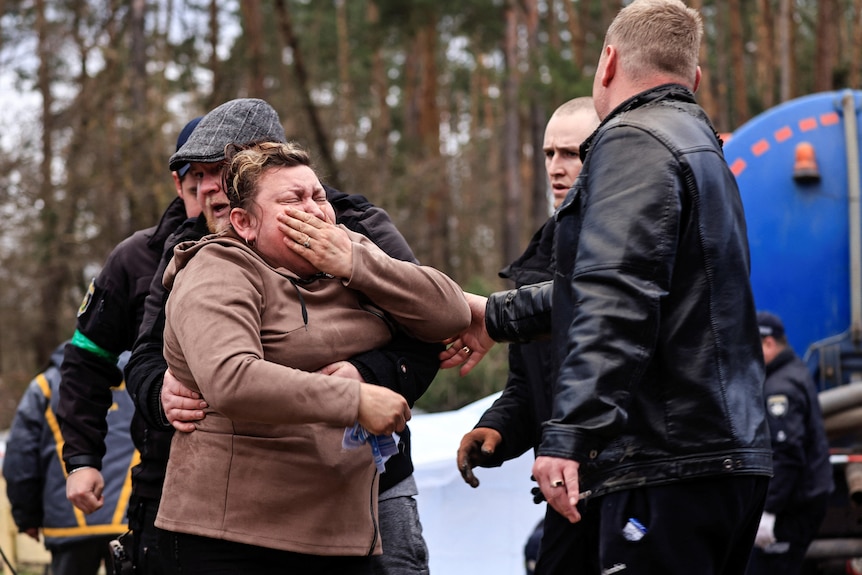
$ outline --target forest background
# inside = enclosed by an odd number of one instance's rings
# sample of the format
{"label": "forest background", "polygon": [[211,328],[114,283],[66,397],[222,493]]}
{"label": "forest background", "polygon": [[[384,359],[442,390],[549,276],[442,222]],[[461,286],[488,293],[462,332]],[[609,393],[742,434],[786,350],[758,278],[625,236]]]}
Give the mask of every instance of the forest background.
{"label": "forest background", "polygon": [[[545,122],[559,103],[589,93],[606,26],[626,0],[0,0],[0,344],[0,428],[7,428],[21,393],[59,342],[71,336],[82,295],[113,247],[136,230],[154,225],[174,194],[167,163],[183,124],[232,97],[263,97],[279,111],[288,135],[310,149],[324,181],[345,191],[360,193],[387,210],[422,262],[442,269],[470,291],[484,294],[507,286],[496,272],[522,252],[530,236],[551,213],[541,145]],[[701,52],[703,80],[697,96],[720,132],[730,132],[761,111],[800,95],[842,88],[859,89],[862,72],[862,0],[688,0],[703,15],[706,31]],[[505,386],[506,346],[500,346],[466,379],[451,370],[440,374],[419,405],[429,411],[456,408]]]}

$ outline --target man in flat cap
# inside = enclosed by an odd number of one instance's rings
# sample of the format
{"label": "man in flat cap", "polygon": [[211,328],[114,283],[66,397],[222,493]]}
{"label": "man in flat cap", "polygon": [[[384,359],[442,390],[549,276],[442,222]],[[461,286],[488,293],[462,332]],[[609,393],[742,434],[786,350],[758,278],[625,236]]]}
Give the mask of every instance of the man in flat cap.
{"label": "man in flat cap", "polygon": [[[165,253],[145,304],[145,314],[132,356],[126,369],[127,384],[140,412],[153,430],[167,436],[167,442],[152,461],[146,484],[139,480],[134,490],[145,496],[139,498],[141,526],[136,542],[140,565],[158,548],[159,531],[154,525],[166,464],[172,423],[179,431],[194,431],[193,421],[203,418],[206,404],[199,396],[181,386],[169,373],[162,352],[166,302],[169,294],[161,282],[162,273],[173,255],[173,247],[183,241],[199,239],[208,233],[222,230],[231,211],[222,180],[225,145],[266,141],[287,142],[278,113],[264,100],[245,98],[224,103],[205,115],[186,143],[170,158],[170,168],[189,163],[190,173],[197,183],[197,197],[202,209],[201,217],[180,227],[166,243]],[[428,574],[427,548],[422,535],[414,497],[417,493],[410,454],[409,429],[404,429],[398,453],[389,459],[380,480],[379,515],[384,554],[375,558],[375,574]],[[437,356],[444,346],[421,342],[399,334],[388,346],[324,368],[325,372],[385,386],[402,394],[411,407],[431,383],[439,367]],[[384,210],[373,206],[364,196],[352,195],[325,186],[326,194],[336,213],[337,222],[368,237],[393,258],[416,262],[415,256]],[[164,392],[168,406],[167,413],[162,410],[160,399]]]}

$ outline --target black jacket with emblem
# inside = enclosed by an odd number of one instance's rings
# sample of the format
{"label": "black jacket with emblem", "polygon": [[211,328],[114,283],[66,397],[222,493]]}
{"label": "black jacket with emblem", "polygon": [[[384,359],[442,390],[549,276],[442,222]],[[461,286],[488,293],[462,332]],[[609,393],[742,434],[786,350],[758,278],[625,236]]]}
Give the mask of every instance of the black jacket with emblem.
{"label": "black jacket with emblem", "polygon": [[816,390],[810,374],[804,362],[788,347],[781,351],[766,367],[766,380],[764,388],[767,410],[767,416],[772,442],[774,475],[770,483],[764,510],[779,516],[786,510],[795,511],[805,503],[829,494],[833,488],[833,476],[829,456],[829,447]]}
{"label": "black jacket with emblem", "polygon": [[496,340],[521,341],[551,328],[559,367],[552,420],[545,424],[538,454],[579,460],[582,489],[591,489],[595,495],[638,486],[664,484],[684,479],[742,474],[770,476],[771,452],[763,400],[763,362],[749,275],[749,255],[743,210],[735,180],[726,164],[717,135],[690,91],[679,85],[663,85],[634,96],[612,111],[582,148],[583,169],[557,215],[555,282],[494,295],[487,304],[486,326]]}
{"label": "black jacket with emblem", "polygon": [[[101,469],[105,448],[104,439],[108,429],[105,415],[113,402],[111,389],[120,385],[124,373],[116,366],[121,353],[131,350],[143,317],[144,303],[166,239],[186,219],[185,206],[179,198],[175,198],[166,210],[157,226],[138,231],[115,247],[98,275],[92,282],[79,311],[75,333],[70,343],[66,345],[61,371],[60,398],[57,413],[64,439],[63,458],[68,472],[77,467],[89,466]],[[136,446],[143,454],[145,438],[136,432],[138,417],[136,413],[131,432]]]}

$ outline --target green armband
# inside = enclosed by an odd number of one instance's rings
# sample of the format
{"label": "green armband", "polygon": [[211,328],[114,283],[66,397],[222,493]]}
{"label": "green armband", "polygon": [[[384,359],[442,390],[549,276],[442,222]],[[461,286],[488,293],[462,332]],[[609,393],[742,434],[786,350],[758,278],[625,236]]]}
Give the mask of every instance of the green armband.
{"label": "green armband", "polygon": [[72,338],[71,343],[73,345],[89,352],[109,362],[116,364],[119,358],[119,356],[108,351],[100,347],[91,340],[76,330]]}

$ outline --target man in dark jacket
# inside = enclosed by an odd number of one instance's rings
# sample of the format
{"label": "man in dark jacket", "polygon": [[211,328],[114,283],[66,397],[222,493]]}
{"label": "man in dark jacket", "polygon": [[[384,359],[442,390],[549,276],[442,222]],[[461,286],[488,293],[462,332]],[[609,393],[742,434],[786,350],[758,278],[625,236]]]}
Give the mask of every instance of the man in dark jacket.
{"label": "man in dark jacket", "polygon": [[441,357],[445,365],[474,364],[487,347],[488,334],[499,340],[522,341],[550,328],[558,365],[551,420],[545,423],[533,474],[550,505],[572,522],[584,521],[584,536],[576,540],[580,573],[740,574],[745,570],[760,518],[773,463],[763,402],[763,362],[749,278],[749,255],[743,210],[736,183],[723,157],[720,140],[693,94],[699,83],[698,51],[702,32],[701,16],[678,0],[636,0],[621,10],[608,30],[593,84],[593,96],[601,125],[582,148],[583,172],[556,214],[556,272],[551,285],[528,286],[515,293],[493,294],[484,310],[480,298],[470,302],[479,327],[461,335]]}
{"label": "man in dark jacket", "polygon": [[[56,575],[97,575],[101,565],[110,566],[108,541],[127,530],[125,515],[131,467],[137,462],[137,454],[130,436],[130,425],[135,406],[122,385],[112,389],[113,402],[107,416],[106,454],[102,462],[105,481],[103,495],[104,505],[97,511],[85,517],[66,499],[66,479],[59,450],[64,441],[56,422],[56,411],[59,400],[60,370],[65,342],[55,350],[46,369],[31,381],[18,406],[6,443],[3,471],[13,518],[19,530],[38,541],[40,528],[51,557],[51,574]],[[118,367],[123,368],[128,358],[128,353],[123,353]]]}
{"label": "man in dark jacket", "polygon": [[[230,210],[221,180],[225,144],[255,141],[285,141],[286,137],[276,111],[264,101],[255,99],[238,99],[223,104],[207,114],[186,143],[170,160],[170,167],[190,163],[192,176],[196,178],[202,214],[196,221],[184,224],[165,244],[165,252],[145,303],[144,319],[126,373],[130,392],[153,437],[151,457],[143,457],[131,508],[138,530],[136,545],[139,563],[149,565],[159,543],[159,531],[154,525],[173,430],[160,406],[161,391],[173,389],[179,410],[170,410],[169,417],[180,430],[191,431],[195,427],[187,422],[203,417],[206,404],[171,377],[162,353],[165,304],[169,295],[159,279],[173,254],[173,246],[182,241],[200,239],[204,234],[222,229]],[[414,497],[417,493],[410,454],[409,429],[404,429],[398,453],[387,460],[385,473],[381,474],[379,501],[380,535],[384,545],[384,555],[374,558],[375,573],[428,574],[428,558]],[[431,383],[438,369],[437,356],[442,347],[399,335],[388,346],[324,368],[325,372],[386,386],[402,394],[411,406]],[[408,261],[416,261],[413,253],[386,213],[361,197],[326,187],[327,199],[332,203],[338,223],[367,236],[391,256]]]}
{"label": "man in dark jacket", "polygon": [[810,373],[804,363],[788,344],[783,323],[779,317],[762,310],[757,316],[766,368],[764,395],[773,451],[773,473],[747,573],[751,575],[793,575],[801,572],[803,558],[826,513],[830,494],[833,489],[833,476],[829,456],[829,447],[816,390]]}
{"label": "man in dark jacket", "polygon": [[[113,402],[111,389],[122,383],[123,375],[116,363],[120,354],[131,349],[143,316],[143,305],[166,239],[183,221],[200,213],[193,181],[187,176],[188,165],[177,167],[172,174],[177,195],[165,211],[157,226],[138,231],[114,248],[97,277],[93,279],[78,311],[76,330],[71,341],[67,344],[61,368],[60,399],[57,411],[58,420],[64,438],[63,457],[68,475],[66,486],[68,500],[85,513],[92,513],[102,506],[104,481],[100,471],[105,450],[104,438],[107,431],[105,414]],[[138,449],[145,453],[145,438],[140,419],[135,415],[132,424],[132,435]],[[178,148],[185,142],[201,118],[188,122],[177,139]]]}
{"label": "man in dark jacket", "polygon": [[[472,471],[473,467],[493,467],[518,457],[529,449],[537,449],[541,436],[541,424],[550,418],[554,379],[551,342],[546,340],[527,343],[514,343],[509,346],[509,372],[506,386],[500,398],[484,413],[474,429],[463,437],[458,452],[458,468],[467,483],[476,488],[480,483]],[[551,117],[546,128],[543,146],[546,167],[555,207],[559,207],[581,170],[580,147],[599,124],[591,97],[581,97],[569,101],[559,107]],[[543,525],[540,545],[528,545],[525,552],[529,575],[532,565],[543,573],[570,572],[572,558],[568,556],[580,526],[573,525],[548,505]],[[524,253],[499,273],[501,277],[513,280],[517,287],[552,280],[554,267],[553,248],[555,222],[552,216],[534,235]]]}

